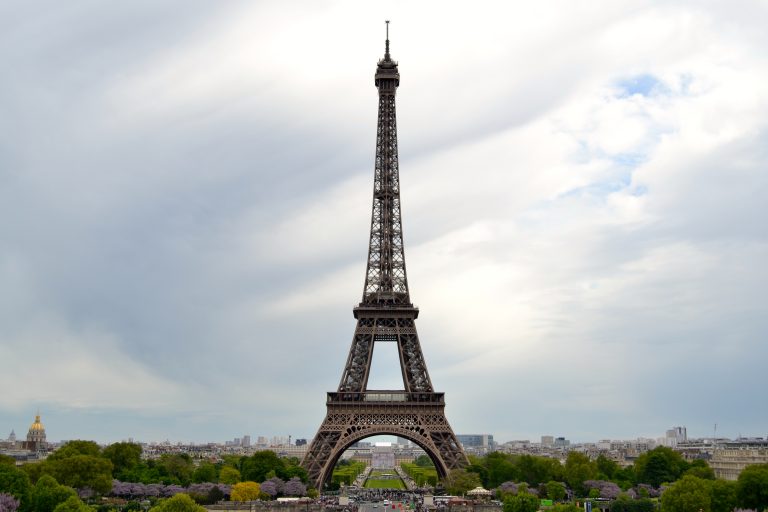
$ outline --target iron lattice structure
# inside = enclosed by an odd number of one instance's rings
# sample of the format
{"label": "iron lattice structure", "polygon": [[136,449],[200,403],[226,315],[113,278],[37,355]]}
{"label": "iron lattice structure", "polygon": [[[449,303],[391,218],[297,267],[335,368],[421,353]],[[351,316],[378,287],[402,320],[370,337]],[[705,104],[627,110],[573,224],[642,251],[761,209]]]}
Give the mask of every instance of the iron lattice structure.
{"label": "iron lattice structure", "polygon": [[[310,483],[321,489],[330,476],[338,459],[347,448],[358,441],[374,435],[394,435],[411,440],[425,450],[434,462],[439,476],[443,477],[452,469],[465,466],[468,461],[444,414],[444,394],[435,392],[428,373],[415,326],[418,310],[410,301],[406,272],[401,217],[395,98],[399,77],[397,63],[390,58],[388,36],[385,55],[378,63],[375,79],[379,100],[372,215],[366,275],[362,301],[353,311],[357,324],[348,357],[337,392],[329,392],[327,398],[327,413],[302,462],[309,475]],[[399,391],[374,391],[367,388],[374,346],[378,342],[397,342],[404,389]]]}

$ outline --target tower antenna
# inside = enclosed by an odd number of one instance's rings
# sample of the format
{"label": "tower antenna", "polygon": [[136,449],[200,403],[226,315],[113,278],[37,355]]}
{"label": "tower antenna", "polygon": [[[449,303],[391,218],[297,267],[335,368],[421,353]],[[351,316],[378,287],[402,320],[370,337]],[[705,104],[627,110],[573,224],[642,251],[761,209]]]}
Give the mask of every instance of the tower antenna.
{"label": "tower antenna", "polygon": [[386,33],[385,54],[385,59],[388,60],[390,59],[389,48],[389,42],[388,31],[390,20],[385,20],[386,26]]}

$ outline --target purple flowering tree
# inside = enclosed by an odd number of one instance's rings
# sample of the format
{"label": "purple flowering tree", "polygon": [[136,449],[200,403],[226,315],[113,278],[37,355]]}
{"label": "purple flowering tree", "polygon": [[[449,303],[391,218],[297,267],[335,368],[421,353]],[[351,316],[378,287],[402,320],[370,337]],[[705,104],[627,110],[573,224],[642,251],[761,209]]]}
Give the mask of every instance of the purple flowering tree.
{"label": "purple flowering tree", "polygon": [[163,487],[162,494],[165,497],[171,497],[177,494],[186,492],[185,488],[178,485],[171,484]]}
{"label": "purple flowering tree", "polygon": [[4,493],[0,493],[0,512],[16,512],[19,506],[20,502],[13,496],[9,494]]}
{"label": "purple flowering tree", "polygon": [[276,483],[270,480],[268,480],[260,484],[260,491],[268,495],[273,499],[279,493]]}
{"label": "purple flowering tree", "polygon": [[305,484],[297,477],[293,477],[285,483],[283,489],[283,493],[287,496],[305,496],[307,488]]}
{"label": "purple flowering tree", "polygon": [[518,485],[511,481],[507,481],[499,485],[497,490],[503,493],[516,494],[518,491]]}
{"label": "purple flowering tree", "polygon": [[164,486],[161,484],[147,484],[145,488],[145,496],[150,497],[158,497],[162,494]]}
{"label": "purple flowering tree", "polygon": [[655,498],[660,496],[660,491],[652,486],[648,484],[640,483],[634,488],[638,496],[646,496],[651,498]]}
{"label": "purple flowering tree", "polygon": [[615,499],[618,497],[621,492],[620,488],[616,483],[603,480],[586,480],[583,484],[586,489],[598,489],[600,498]]}

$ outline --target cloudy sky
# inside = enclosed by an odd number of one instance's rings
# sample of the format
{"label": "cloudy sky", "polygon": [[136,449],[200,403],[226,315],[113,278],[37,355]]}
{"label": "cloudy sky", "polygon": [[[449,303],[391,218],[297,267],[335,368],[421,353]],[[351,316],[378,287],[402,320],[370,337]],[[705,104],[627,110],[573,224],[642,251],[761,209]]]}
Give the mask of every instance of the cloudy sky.
{"label": "cloudy sky", "polygon": [[[447,415],[457,433],[492,433],[500,441],[552,434],[579,440],[660,436],[670,426],[686,425],[691,436],[727,435],[768,435],[768,268],[768,5],[765,1],[719,2],[618,1],[592,2],[289,2],[135,1],[121,2],[10,1],[0,4],[0,425],[0,438],[25,432],[39,408],[50,439],[221,441],[246,434],[311,437],[325,415],[325,392],[336,390],[354,330],[352,307],[361,299],[369,228],[377,98],[372,76],[384,46],[384,19],[391,19],[391,47],[402,76],[397,99],[404,227],[411,296],[421,311],[417,326],[433,384],[447,396]],[[395,352],[387,344],[377,349],[370,388],[402,387]]]}

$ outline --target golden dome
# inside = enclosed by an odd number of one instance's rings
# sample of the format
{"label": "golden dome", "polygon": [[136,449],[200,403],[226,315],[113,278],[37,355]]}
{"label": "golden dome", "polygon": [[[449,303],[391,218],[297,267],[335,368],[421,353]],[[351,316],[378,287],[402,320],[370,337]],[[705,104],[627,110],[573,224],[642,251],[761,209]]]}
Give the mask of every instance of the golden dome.
{"label": "golden dome", "polygon": [[37,414],[34,422],[30,427],[29,431],[43,431],[45,430],[40,420],[40,416],[41,415]]}

